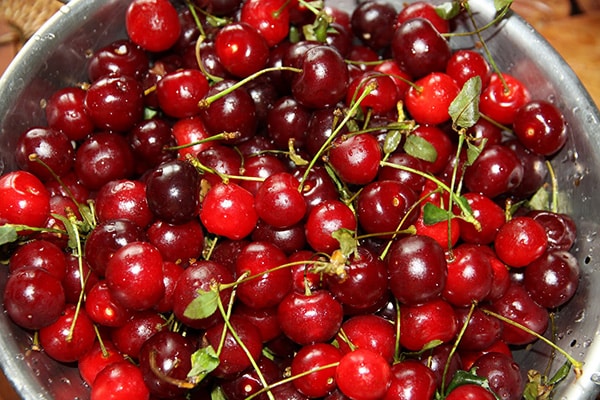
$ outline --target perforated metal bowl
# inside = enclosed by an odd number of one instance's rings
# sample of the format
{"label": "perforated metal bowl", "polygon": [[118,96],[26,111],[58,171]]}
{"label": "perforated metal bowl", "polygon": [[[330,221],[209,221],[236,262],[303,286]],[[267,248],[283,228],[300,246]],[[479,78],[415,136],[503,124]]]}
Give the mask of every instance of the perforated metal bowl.
{"label": "perforated metal bowl", "polygon": [[[578,225],[579,237],[574,250],[583,270],[578,296],[561,310],[556,320],[560,346],[585,363],[583,376],[575,381],[571,375],[558,391],[556,399],[593,399],[600,388],[600,306],[600,248],[597,244],[600,219],[600,114],[587,92],[568,65],[534,29],[517,16],[511,16],[485,34],[486,41],[501,68],[523,80],[530,88],[535,98],[549,100],[562,110],[568,122],[569,143],[553,161],[557,173],[565,210],[572,215]],[[129,0],[72,0],[47,22],[25,46],[0,80],[0,174],[15,169],[13,154],[18,135],[32,125],[45,123],[41,102],[56,89],[86,79],[86,62],[93,50],[125,35],[123,19]],[[69,400],[89,398],[89,390],[82,382],[76,368],[55,363],[42,353],[29,350],[31,336],[15,326],[3,312],[0,316],[0,365],[19,394],[25,399],[48,399]],[[544,371],[551,353],[546,345],[538,343],[533,348],[521,351],[517,356],[525,369],[533,368]],[[490,21],[495,13],[492,0],[471,1],[472,8],[481,23]],[[472,47],[471,39],[452,40],[455,47]],[[0,292],[6,281],[6,269],[0,270]],[[335,2],[349,10],[355,6],[351,1]],[[554,364],[559,365],[562,361],[559,356]],[[398,5],[405,1],[396,0]]]}

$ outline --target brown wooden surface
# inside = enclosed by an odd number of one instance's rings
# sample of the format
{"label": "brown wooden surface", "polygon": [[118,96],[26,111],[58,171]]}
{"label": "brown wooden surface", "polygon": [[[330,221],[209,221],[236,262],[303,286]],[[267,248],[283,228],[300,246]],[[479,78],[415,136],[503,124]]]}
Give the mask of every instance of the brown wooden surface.
{"label": "brown wooden surface", "polygon": [[[600,11],[593,11],[585,14],[555,19],[548,21],[531,21],[538,29],[560,53],[577,74],[594,99],[597,105],[600,105],[600,74],[597,69],[600,64]],[[14,392],[4,376],[0,373],[0,400],[18,400],[19,398]],[[16,48],[12,45],[0,45],[0,72],[5,70],[13,55]],[[8,27],[0,22],[0,37],[8,31]]]}

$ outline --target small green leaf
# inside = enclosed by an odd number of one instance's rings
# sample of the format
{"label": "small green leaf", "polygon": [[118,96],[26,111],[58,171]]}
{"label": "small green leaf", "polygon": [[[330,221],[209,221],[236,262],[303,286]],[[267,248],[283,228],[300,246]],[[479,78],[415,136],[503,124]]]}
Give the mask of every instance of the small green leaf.
{"label": "small green leaf", "polygon": [[512,5],[513,1],[514,0],[494,0],[494,5],[495,9],[497,12],[501,11],[507,7],[509,7]]}
{"label": "small green leaf", "polygon": [[482,84],[481,78],[478,75],[469,79],[463,86],[459,93],[449,106],[449,113],[455,125],[465,128],[468,128],[474,125],[480,117],[479,110],[479,101],[481,92]]}
{"label": "small green leaf", "polygon": [[461,12],[460,2],[456,1],[449,1],[434,7],[437,15],[446,20],[449,20],[457,16]]}
{"label": "small green leaf", "polygon": [[489,386],[486,378],[478,375],[471,371],[458,370],[453,376],[453,378],[449,384],[447,390],[448,393],[457,387],[466,384],[474,384],[483,387],[487,389]]}
{"label": "small green leaf", "polygon": [[3,245],[8,243],[12,243],[18,240],[18,235],[17,230],[14,225],[9,224],[5,224],[5,225],[0,226],[0,245]]}
{"label": "small green leaf", "polygon": [[435,162],[437,158],[437,152],[434,146],[424,138],[414,135],[408,135],[403,148],[406,153],[414,157],[430,162]]}
{"label": "small green leaf", "polygon": [[476,145],[469,141],[467,141],[467,166],[473,165],[475,161],[479,156],[485,147],[486,141],[487,143],[487,138],[485,138],[477,145]]}
{"label": "small green leaf", "polygon": [[221,386],[217,386],[211,393],[211,400],[227,400],[227,398]]}
{"label": "small green leaf", "polygon": [[548,210],[550,202],[550,194],[546,188],[543,185],[530,199],[528,203],[530,208],[534,210]]}
{"label": "small green leaf", "polygon": [[79,242],[78,244],[79,233],[77,232],[77,228],[72,221],[68,218],[62,215],[53,213],[54,214],[50,214],[55,218],[59,220],[63,223],[68,234],[68,244],[69,248],[76,250],[78,248]]}
{"label": "small green leaf", "polygon": [[158,112],[157,110],[147,107],[144,108],[144,112],[143,119],[145,120],[149,120],[157,116]]}
{"label": "small green leaf", "polygon": [[523,399],[526,400],[537,400],[538,398],[538,385],[536,382],[530,381],[531,382],[527,382],[524,388],[523,395]]}
{"label": "small green leaf", "polygon": [[383,146],[383,150],[385,154],[390,154],[396,151],[398,147],[402,141],[403,136],[401,131],[393,129],[388,132],[385,137]]}
{"label": "small green leaf", "polygon": [[423,210],[423,221],[425,225],[432,225],[444,221],[448,221],[448,211],[441,208],[429,202],[424,205]]}
{"label": "small green leaf", "polygon": [[429,342],[424,345],[421,351],[425,351],[433,349],[444,343],[443,341],[436,339]]}
{"label": "small green leaf", "polygon": [[191,359],[192,366],[187,376],[195,383],[202,381],[207,375],[218,367],[220,360],[213,347],[209,345],[209,346],[200,348],[192,354]]}
{"label": "small green leaf", "polygon": [[342,228],[333,232],[331,235],[333,237],[339,242],[341,251],[344,256],[347,257],[356,252],[358,247],[357,239],[355,237],[353,231],[343,228]]}
{"label": "small green leaf", "polygon": [[217,291],[213,290],[206,291],[198,290],[199,295],[191,301],[187,307],[184,312],[184,316],[191,319],[201,319],[206,318],[212,315],[218,308],[219,294]]}

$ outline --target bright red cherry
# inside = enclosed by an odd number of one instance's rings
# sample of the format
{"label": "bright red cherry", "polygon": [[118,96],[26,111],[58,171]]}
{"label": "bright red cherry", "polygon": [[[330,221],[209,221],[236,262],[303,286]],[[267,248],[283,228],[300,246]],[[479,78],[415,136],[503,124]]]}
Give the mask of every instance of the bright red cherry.
{"label": "bright red cherry", "polygon": [[128,35],[131,40],[146,50],[154,52],[159,52],[167,50],[175,44],[179,37],[181,28],[178,12],[169,0],[134,0],[127,9],[125,21]]}

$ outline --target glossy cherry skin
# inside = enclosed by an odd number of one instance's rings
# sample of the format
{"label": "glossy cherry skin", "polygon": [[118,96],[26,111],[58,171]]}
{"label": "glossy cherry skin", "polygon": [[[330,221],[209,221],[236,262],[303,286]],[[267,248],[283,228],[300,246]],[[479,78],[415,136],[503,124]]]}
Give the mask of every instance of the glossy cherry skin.
{"label": "glossy cherry skin", "polygon": [[439,16],[435,8],[431,3],[423,1],[416,1],[409,4],[406,4],[399,12],[397,16],[396,25],[398,25],[407,20],[415,18],[424,18],[430,21],[439,33],[443,34],[450,32],[450,25],[449,21]]}
{"label": "glossy cherry skin", "polygon": [[470,243],[479,244],[489,244],[494,240],[498,231],[505,221],[504,210],[489,198],[480,194],[470,192],[463,195],[467,202],[471,208],[474,218],[480,223],[481,229],[479,230],[471,223],[466,222],[463,220],[459,220],[460,228],[460,235],[463,240]]}
{"label": "glossy cherry skin", "polygon": [[479,307],[475,307],[471,313],[471,308],[455,308],[459,326],[467,325],[459,344],[460,350],[478,351],[487,349],[500,339],[503,328],[501,321],[496,318],[485,313]]}
{"label": "glossy cherry skin", "polygon": [[486,298],[490,291],[493,282],[492,277],[492,268],[487,257],[481,252],[477,246],[463,244],[452,249],[452,258],[448,262],[448,274],[443,293],[443,297],[453,305],[460,307],[466,307],[475,302],[479,302]]}
{"label": "glossy cherry skin", "polygon": [[111,293],[105,280],[98,282],[86,292],[85,310],[87,314],[93,322],[101,326],[114,327],[118,327],[124,325],[131,316],[132,312],[116,301]]}
{"label": "glossy cherry skin", "polygon": [[540,210],[533,210],[526,214],[531,217],[542,225],[546,231],[548,239],[548,248],[567,251],[571,249],[574,244],[577,237],[577,227],[572,217],[566,214]]}
{"label": "glossy cherry skin", "polygon": [[450,392],[446,397],[447,400],[494,400],[495,398],[494,394],[488,390],[476,384],[464,384],[457,387]]}
{"label": "glossy cherry skin", "polygon": [[269,224],[279,228],[284,228],[289,227],[299,222],[304,218],[307,208],[304,197],[299,191],[299,182],[291,173],[283,172],[269,176],[258,189],[255,198],[255,206],[257,213],[262,220]]}
{"label": "glossy cherry skin", "polygon": [[339,349],[344,355],[356,348],[361,348],[368,349],[382,356],[388,363],[392,364],[395,353],[396,333],[394,324],[380,316],[372,314],[353,315],[344,322],[336,337]]}
{"label": "glossy cherry skin", "polygon": [[312,208],[309,212],[305,226],[306,237],[309,245],[315,250],[330,253],[339,248],[339,241],[330,235],[343,228],[352,231],[356,230],[357,222],[353,212],[346,204],[338,200],[329,200],[321,203]]}
{"label": "glossy cherry skin", "polygon": [[34,267],[24,267],[9,276],[3,296],[4,306],[9,317],[18,325],[26,329],[37,330],[53,323],[61,316],[65,306],[65,294],[61,281],[43,269]]}
{"label": "glossy cherry skin", "polygon": [[110,290],[115,299],[128,308],[135,310],[143,310],[148,309],[156,305],[164,295],[163,270],[163,260],[157,248],[146,242],[132,242],[118,249],[108,263],[106,270],[106,279]]}
{"label": "glossy cherry skin", "polygon": [[77,367],[84,381],[91,386],[99,372],[109,365],[116,362],[125,361],[125,357],[121,354],[110,340],[103,339],[102,348],[97,340],[93,347],[84,354],[78,361]]}
{"label": "glossy cherry skin", "polygon": [[366,1],[358,5],[353,11],[351,17],[351,25],[353,34],[369,47],[377,51],[378,50],[388,47],[391,42],[394,31],[393,27],[397,13],[393,5],[386,3],[380,3],[373,1]]}
{"label": "glossy cherry skin", "polygon": [[251,0],[244,2],[241,8],[240,20],[252,26],[258,30],[265,40],[268,46],[272,47],[283,40],[288,36],[290,23],[289,8],[283,0],[273,0],[265,1]]}
{"label": "glossy cherry skin", "polygon": [[147,232],[148,239],[160,252],[164,261],[176,262],[186,265],[192,260],[200,259],[204,243],[204,233],[201,225],[197,219],[193,219],[188,222],[181,224],[170,224],[163,221],[156,221],[148,227]]}
{"label": "glossy cherry skin", "polygon": [[415,351],[422,350],[429,342],[436,341],[447,342],[453,339],[458,329],[455,313],[451,305],[445,301],[440,299],[436,299],[417,305],[407,305],[401,306],[400,315],[401,320],[400,325],[401,329],[400,344],[408,350]]}
{"label": "glossy cherry skin", "polygon": [[449,106],[458,94],[460,89],[456,82],[447,74],[440,72],[433,72],[424,76],[415,82],[415,86],[411,86],[406,93],[405,102],[408,112],[418,123],[436,125],[448,121],[450,118],[448,111]]}
{"label": "glossy cherry skin", "polygon": [[[303,346],[294,357],[291,364],[291,372],[293,376],[309,371],[313,369],[336,363],[341,359],[342,353],[334,346],[327,343],[316,343]],[[302,393],[313,398],[321,397],[325,396],[336,388],[335,381],[335,366],[316,371],[293,381],[294,386]]]}
{"label": "glossy cherry skin", "polygon": [[3,200],[0,204],[0,220],[6,223],[19,224],[34,227],[39,227],[43,226],[50,215],[50,194],[41,181],[34,175],[28,172],[19,170],[5,174],[0,178],[0,195]]}
{"label": "glossy cherry skin", "polygon": [[267,43],[256,28],[244,22],[234,22],[219,30],[215,38],[215,47],[216,53],[223,67],[231,74],[240,78],[246,77],[258,71],[267,65],[269,54],[269,49]]}
{"label": "glossy cherry skin", "polygon": [[309,294],[292,291],[287,294],[278,306],[278,316],[283,333],[293,341],[298,344],[303,345],[318,342],[325,342],[333,338],[338,331],[342,323],[343,317],[343,307],[327,290],[316,290]]}
{"label": "glossy cherry skin", "polygon": [[85,101],[86,91],[78,87],[67,87],[54,92],[47,101],[45,112],[49,127],[63,132],[69,138],[73,140],[83,140],[87,135],[91,134],[94,128],[94,124],[87,112],[85,105]]}
{"label": "glossy cherry skin", "polygon": [[205,76],[200,70],[194,69],[182,69],[166,74],[158,83],[156,89],[158,104],[163,111],[168,115],[179,119],[195,115],[200,112],[199,102],[207,95],[209,88],[209,83]]}
{"label": "glossy cherry skin", "polygon": [[[505,73],[502,74],[502,80],[497,73],[493,73],[488,84],[483,90],[481,94],[480,105],[480,111],[497,122],[504,124],[512,124],[515,116],[518,109],[523,106],[531,100],[531,94],[525,85],[519,80],[513,76]],[[504,82],[506,82],[506,86],[508,90],[505,90]]]}
{"label": "glossy cherry skin", "polygon": [[564,117],[559,109],[553,104],[546,101],[532,101],[519,108],[515,115],[513,125],[513,131],[526,148],[538,154],[549,156],[555,153],[563,147],[567,139],[567,131]]}
{"label": "glossy cherry skin", "polygon": [[503,399],[510,400],[517,400],[521,398],[524,383],[522,379],[519,365],[506,355],[499,353],[489,353],[481,357],[476,361],[474,365],[477,375],[487,378],[491,389]]}
{"label": "glossy cherry skin", "polygon": [[45,240],[34,240],[24,244],[17,249],[9,259],[9,272],[14,273],[22,268],[33,267],[42,269],[61,281],[66,275],[67,269],[67,262],[66,255],[60,247],[52,242]]}
{"label": "glossy cherry skin", "polygon": [[494,242],[496,254],[503,261],[510,266],[515,267],[523,267],[532,262],[543,254],[547,248],[548,239],[545,231],[541,224],[529,217],[521,216],[512,219],[502,226],[499,231]]}
{"label": "glossy cherry skin", "polygon": [[353,185],[363,185],[372,181],[378,173],[381,156],[381,151],[377,140],[374,136],[367,134],[360,134],[350,136],[346,138],[336,138],[329,151],[329,161],[342,180],[347,183]]}
{"label": "glossy cherry skin", "polygon": [[466,81],[476,76],[480,78],[483,86],[486,85],[491,76],[491,67],[483,55],[473,50],[465,49],[461,49],[453,53],[446,67],[446,73],[452,77],[457,83],[462,88]]}
{"label": "glossy cherry skin", "polygon": [[168,0],[136,0],[131,3],[126,12],[125,22],[128,35],[134,43],[136,43],[146,50],[153,52],[159,52],[167,50],[177,42],[181,31],[181,26],[178,13],[174,6]]}
{"label": "glossy cherry skin", "polygon": [[[17,165],[20,169],[28,171],[34,174],[44,181],[53,180],[53,175],[49,170],[53,171],[57,176],[61,177],[70,171],[74,163],[74,149],[68,136],[62,132],[49,128],[36,127],[38,128],[32,128],[20,135],[16,145],[15,156]],[[32,156],[43,163],[31,159]]]}
{"label": "glossy cherry skin", "polygon": [[110,331],[110,337],[115,346],[121,354],[125,355],[130,358],[137,361],[141,348],[146,341],[151,337],[162,330],[167,328],[167,322],[162,315],[152,310],[135,312],[128,321],[122,326],[114,328]]}
{"label": "glossy cherry skin", "polygon": [[90,81],[94,81],[105,75],[113,74],[116,75],[127,75],[137,79],[141,79],[148,68],[148,56],[139,46],[127,39],[122,39],[110,43],[95,52],[88,64],[88,74]]}
{"label": "glossy cherry skin", "polygon": [[106,368],[99,372],[91,388],[91,400],[125,400],[129,399],[150,400],[150,395],[148,388],[145,386],[142,374],[139,367],[128,361],[121,361],[108,365]]}
{"label": "glossy cherry skin", "polygon": [[417,304],[430,301],[440,296],[445,286],[447,277],[447,264],[444,250],[438,242],[429,237],[416,235],[400,239],[393,243],[387,255],[386,260],[390,277],[390,288],[395,297],[403,304]]}
{"label": "glossy cherry skin", "polygon": [[391,400],[395,399],[402,400],[409,400],[432,399],[437,387],[437,381],[436,377],[431,369],[417,360],[408,359],[392,365],[392,380],[383,400]]}
{"label": "glossy cherry skin", "polygon": [[366,349],[357,349],[342,356],[336,371],[336,379],[337,385],[341,392],[345,394],[350,398],[358,400],[373,400],[383,398],[390,384],[392,377],[391,367],[383,357],[378,354]]}
{"label": "glossy cherry skin", "polygon": [[564,304],[573,297],[578,287],[580,276],[580,269],[577,259],[570,253],[566,251],[557,250],[547,252],[543,255],[535,260],[525,268],[524,285],[530,294],[534,301],[542,306],[550,309],[559,307]]}
{"label": "glossy cherry skin", "polygon": [[155,217],[149,207],[146,195],[146,186],[143,182],[136,180],[116,180],[107,183],[101,187],[96,196],[96,210],[99,222],[120,219],[124,219],[129,220],[142,228],[147,227]]}

